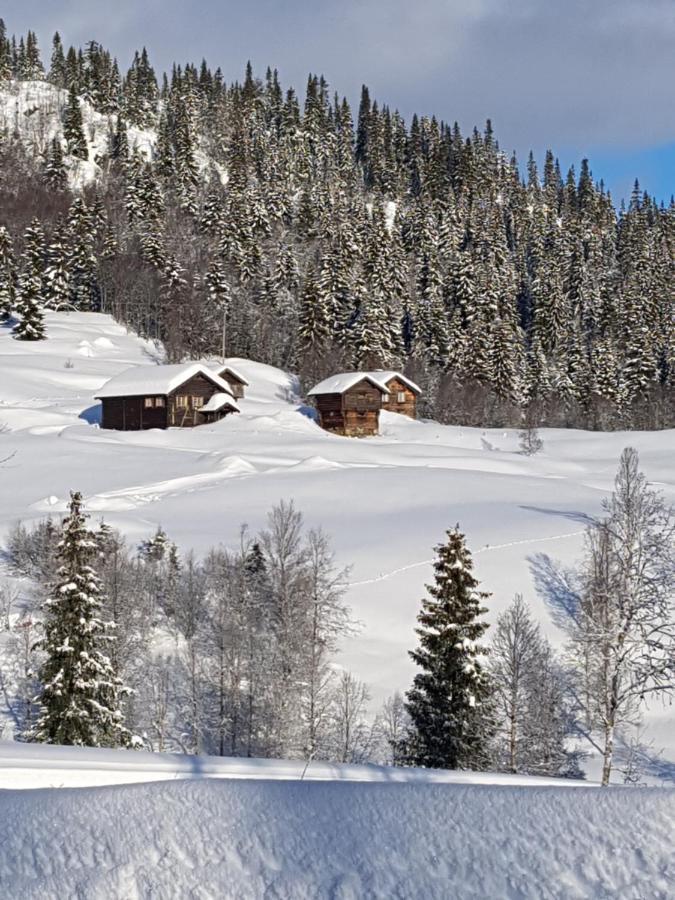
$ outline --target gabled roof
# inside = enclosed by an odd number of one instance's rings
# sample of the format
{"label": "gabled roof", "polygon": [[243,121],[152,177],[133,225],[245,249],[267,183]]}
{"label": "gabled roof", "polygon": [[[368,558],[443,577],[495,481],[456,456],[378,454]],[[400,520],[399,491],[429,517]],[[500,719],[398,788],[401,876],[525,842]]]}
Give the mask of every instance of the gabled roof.
{"label": "gabled roof", "polygon": [[370,372],[364,374],[371,376],[382,383],[386,386],[394,377],[410,388],[409,389],[419,396],[422,392],[420,387],[401,373],[397,371],[389,371],[379,370]]}
{"label": "gabled roof", "polygon": [[245,386],[249,386],[249,383],[245,377],[236,369],[228,365],[216,365],[210,364],[210,368],[222,378],[225,378],[228,374]]}
{"label": "gabled roof", "polygon": [[233,400],[231,396],[223,393],[218,392],[213,395],[212,396],[205,405],[200,408],[200,412],[216,412],[226,407],[238,412],[239,410],[237,403]]}
{"label": "gabled roof", "polygon": [[361,381],[366,380],[383,393],[388,393],[386,386],[379,380],[369,373],[359,372],[349,372],[347,373],[340,373],[329,377],[313,387],[308,393],[308,396],[313,396],[325,394],[343,394]]}
{"label": "gabled roof", "polygon": [[228,383],[222,379],[205,365],[198,363],[150,366],[146,365],[129,368],[105,383],[95,396],[100,399],[127,396],[166,395],[170,394],[195,375],[201,374],[214,384],[219,391],[233,397],[232,391]]}

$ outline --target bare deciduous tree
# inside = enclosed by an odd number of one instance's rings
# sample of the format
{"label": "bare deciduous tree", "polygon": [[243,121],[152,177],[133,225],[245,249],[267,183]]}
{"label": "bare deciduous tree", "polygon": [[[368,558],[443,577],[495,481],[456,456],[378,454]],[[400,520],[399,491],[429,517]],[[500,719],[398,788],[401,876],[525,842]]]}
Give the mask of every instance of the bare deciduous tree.
{"label": "bare deciduous tree", "polygon": [[603,762],[602,785],[609,784],[612,769],[615,735],[618,725],[635,722],[644,699],[654,693],[671,694],[675,688],[675,619],[673,605],[675,585],[675,519],[659,494],[650,488],[638,465],[638,453],[628,447],[622,454],[613,493],[605,504],[606,517],[588,529],[579,601],[569,620],[570,648],[579,668],[583,682],[580,694],[585,703],[590,724],[601,732]]}

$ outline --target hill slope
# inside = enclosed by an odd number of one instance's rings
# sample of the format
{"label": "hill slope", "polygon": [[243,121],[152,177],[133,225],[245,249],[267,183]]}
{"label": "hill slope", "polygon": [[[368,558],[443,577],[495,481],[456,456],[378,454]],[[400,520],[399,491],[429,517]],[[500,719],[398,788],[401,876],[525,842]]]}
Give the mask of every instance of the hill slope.
{"label": "hill slope", "polygon": [[[15,454],[0,470],[0,528],[3,532],[18,518],[33,520],[64,511],[69,490],[82,489],[89,510],[125,532],[131,543],[148,537],[160,523],[181,548],[203,552],[215,544],[236,545],[241,521],[259,530],[270,507],[281,499],[293,499],[311,527],[321,525],[332,537],[340,564],[352,564],[347,599],[364,628],[346,642],[339,661],[371,685],[375,702],[408,685],[412,670],[406,651],[414,644],[413,628],[425,580],[429,580],[432,549],[447,528],[459,521],[475,554],[478,577],[494,595],[489,607],[491,621],[507,606],[516,590],[524,593],[551,639],[561,640],[543,596],[535,591],[534,574],[551,588],[548,556],[569,563],[579,554],[584,526],[611,488],[619,453],[627,443],[638,448],[647,477],[675,500],[675,473],[672,462],[673,432],[606,434],[559,430],[543,431],[544,451],[532,459],[518,453],[518,433],[441,426],[433,422],[413,422],[385,412],[380,437],[362,440],[335,437],[320,430],[297,396],[294,378],[274,368],[242,360],[232,361],[252,383],[239,415],[200,429],[120,433],[97,429],[98,405],[93,396],[106,379],[133,364],[155,364],[159,352],[102,314],[58,313],[47,315],[49,340],[33,345],[12,340],[9,327],[0,327],[0,424],[0,458]],[[672,717],[657,709],[650,720],[656,749],[675,743]]]}

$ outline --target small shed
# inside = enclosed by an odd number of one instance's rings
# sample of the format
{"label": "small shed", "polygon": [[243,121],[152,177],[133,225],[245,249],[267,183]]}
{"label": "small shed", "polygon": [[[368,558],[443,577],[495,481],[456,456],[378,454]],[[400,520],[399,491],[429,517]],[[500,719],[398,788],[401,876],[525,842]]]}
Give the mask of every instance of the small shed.
{"label": "small shed", "polygon": [[140,430],[152,428],[191,427],[217,420],[239,409],[229,384],[202,363],[154,366],[134,366],[108,381],[96,396],[102,403],[102,428],[120,430]]}
{"label": "small shed", "polygon": [[322,428],[340,435],[361,437],[379,434],[379,413],[388,390],[382,383],[370,375],[362,372],[350,372],[331,376],[312,388],[308,396],[313,398],[319,414],[319,422]]}
{"label": "small shed", "polygon": [[229,384],[232,394],[237,399],[242,399],[245,395],[245,388],[250,384],[239,371],[225,363],[220,365],[212,365],[211,368],[220,378]]}
{"label": "small shed", "polygon": [[388,394],[383,401],[382,408],[388,411],[405,415],[413,419],[417,417],[417,399],[422,393],[418,385],[399,372],[395,371],[374,371],[365,373],[386,386]]}

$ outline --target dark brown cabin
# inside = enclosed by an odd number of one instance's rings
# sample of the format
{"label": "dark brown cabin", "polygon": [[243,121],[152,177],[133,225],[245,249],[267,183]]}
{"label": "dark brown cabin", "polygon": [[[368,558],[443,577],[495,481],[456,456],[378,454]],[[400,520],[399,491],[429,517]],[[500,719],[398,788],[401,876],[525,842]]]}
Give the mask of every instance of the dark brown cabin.
{"label": "dark brown cabin", "polygon": [[386,391],[383,385],[364,373],[344,373],[329,378],[314,387],[309,394],[314,400],[319,416],[319,423],[324,429],[340,435],[358,437],[377,435],[379,431],[379,414]]}
{"label": "dark brown cabin", "polygon": [[237,399],[242,399],[245,395],[245,389],[249,383],[239,371],[227,365],[213,367],[213,371],[223,380],[229,384],[233,396]]}
{"label": "dark brown cabin", "polygon": [[417,399],[422,390],[412,381],[398,372],[380,371],[366,373],[383,384],[389,391],[382,404],[382,408],[387,411],[405,415],[413,419],[417,418]]}
{"label": "dark brown cabin", "polygon": [[239,411],[228,383],[200,364],[149,367],[138,366],[124,372],[107,382],[96,397],[102,401],[102,428],[128,430],[175,427],[191,427],[219,420],[230,413]]}

